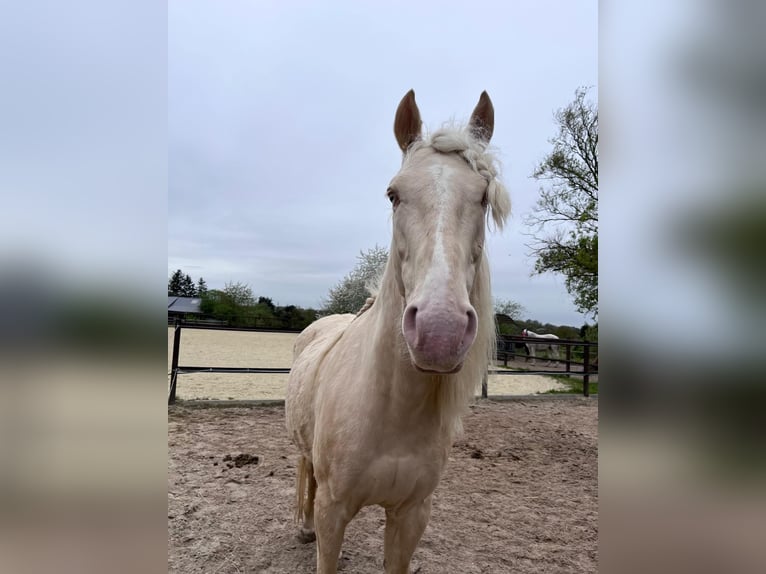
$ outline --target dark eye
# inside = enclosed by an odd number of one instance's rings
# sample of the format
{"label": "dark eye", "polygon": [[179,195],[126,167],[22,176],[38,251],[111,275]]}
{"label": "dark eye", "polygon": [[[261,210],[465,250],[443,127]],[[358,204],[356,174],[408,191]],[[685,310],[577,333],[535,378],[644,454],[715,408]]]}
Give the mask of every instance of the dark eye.
{"label": "dark eye", "polygon": [[395,190],[389,188],[387,191],[387,196],[389,199],[393,207],[396,208],[398,205],[400,201],[398,195]]}

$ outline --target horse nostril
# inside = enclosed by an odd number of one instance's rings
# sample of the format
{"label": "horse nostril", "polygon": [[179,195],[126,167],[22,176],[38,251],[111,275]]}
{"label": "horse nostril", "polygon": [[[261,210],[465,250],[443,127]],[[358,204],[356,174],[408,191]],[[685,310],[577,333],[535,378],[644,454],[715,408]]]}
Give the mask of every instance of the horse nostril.
{"label": "horse nostril", "polygon": [[416,316],[418,313],[418,308],[413,305],[411,305],[404,310],[404,316],[402,319],[402,329],[405,338],[410,345],[416,344],[417,340],[417,335]]}
{"label": "horse nostril", "polygon": [[408,306],[404,313],[403,322],[403,329],[406,334],[410,333],[414,335],[416,331],[416,315],[418,310],[416,306]]}
{"label": "horse nostril", "polygon": [[477,332],[477,325],[478,323],[476,314],[474,310],[470,309],[466,312],[467,316],[467,323],[465,332],[464,337],[462,342],[463,346],[470,346],[473,342],[474,339]]}

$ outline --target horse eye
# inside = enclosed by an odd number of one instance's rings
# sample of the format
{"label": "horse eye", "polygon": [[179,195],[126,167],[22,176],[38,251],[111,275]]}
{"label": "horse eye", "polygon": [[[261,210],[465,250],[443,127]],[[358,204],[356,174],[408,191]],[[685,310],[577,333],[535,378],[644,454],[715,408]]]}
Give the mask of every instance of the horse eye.
{"label": "horse eye", "polygon": [[394,207],[396,207],[399,203],[399,199],[398,194],[394,191],[389,189],[387,193],[387,195],[389,199],[393,206]]}

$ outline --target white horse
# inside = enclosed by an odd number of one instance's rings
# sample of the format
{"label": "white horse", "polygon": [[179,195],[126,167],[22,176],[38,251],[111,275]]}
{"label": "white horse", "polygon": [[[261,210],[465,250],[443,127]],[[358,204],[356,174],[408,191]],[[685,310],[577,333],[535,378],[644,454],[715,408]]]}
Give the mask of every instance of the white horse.
{"label": "white horse", "polygon": [[[536,364],[536,352],[545,351],[548,353],[548,361],[545,366],[549,366],[553,364],[552,358],[559,359],[558,346],[549,342],[541,342],[539,343],[526,343],[527,349],[532,360],[532,365]],[[537,334],[527,329],[524,329],[521,334],[522,337],[529,338],[534,338],[552,340],[557,340],[560,338],[554,334]]]}
{"label": "white horse", "polygon": [[312,324],[297,337],[286,397],[286,424],[291,437],[300,450],[296,495],[301,541],[317,540],[317,573],[335,573],[346,526],[363,506],[379,505],[386,509],[384,564],[386,573],[405,573],[430,516],[432,494],[439,481],[463,414],[487,368],[496,336],[488,263],[484,250],[485,222],[490,216],[501,229],[511,207],[508,194],[498,180],[495,159],[486,150],[494,125],[494,110],[487,93],[483,92],[466,129],[445,128],[423,137],[419,112],[412,90],[404,96],[397,109],[393,132],[404,155],[401,168],[385,192],[392,205],[393,235],[389,258],[377,293],[359,314],[331,315]]}

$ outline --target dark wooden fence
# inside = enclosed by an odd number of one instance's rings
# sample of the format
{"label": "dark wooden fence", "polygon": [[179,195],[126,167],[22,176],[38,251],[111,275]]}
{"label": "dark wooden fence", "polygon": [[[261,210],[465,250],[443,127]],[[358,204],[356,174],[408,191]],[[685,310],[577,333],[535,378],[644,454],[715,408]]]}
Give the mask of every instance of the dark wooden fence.
{"label": "dark wooden fence", "polygon": [[[176,400],[178,377],[181,374],[206,372],[214,373],[261,374],[285,374],[290,372],[289,368],[226,367],[208,366],[193,366],[179,365],[179,359],[182,329],[191,329],[237,331],[276,333],[297,333],[301,331],[294,331],[258,328],[233,327],[204,321],[185,322],[180,320],[174,320],[174,338],[171,365],[168,404],[173,404]],[[489,369],[488,374],[495,375],[562,375],[583,377],[583,396],[589,396],[590,377],[597,374],[597,351],[591,352],[593,348],[597,349],[597,344],[592,342],[558,339],[555,344],[566,349],[566,358],[557,360],[539,357],[535,359],[565,364],[562,370],[527,370]],[[497,342],[496,361],[503,361],[504,366],[508,367],[508,360],[515,360],[519,355],[515,352],[516,346],[531,342],[529,338],[525,338],[505,335],[499,337]],[[582,348],[582,352],[577,354],[582,356],[582,361],[575,360],[572,350],[577,348]],[[487,377],[482,383],[482,397],[487,399]],[[538,341],[551,342],[543,339]]]}
{"label": "dark wooden fence", "polygon": [[[542,357],[538,356],[533,360],[563,365],[563,369],[535,370],[508,370],[490,369],[488,374],[499,375],[520,375],[529,374],[539,375],[578,376],[583,378],[583,396],[590,396],[590,377],[598,374],[598,344],[587,340],[551,339],[505,335],[499,335],[497,341],[495,359],[498,363],[502,360],[503,366],[507,368],[509,359],[515,361],[520,358],[525,360],[525,364],[532,358],[526,350],[521,355],[517,350],[526,348],[526,343],[541,345],[554,345],[564,349],[565,358]],[[482,381],[482,397],[487,399],[487,380]]]}

